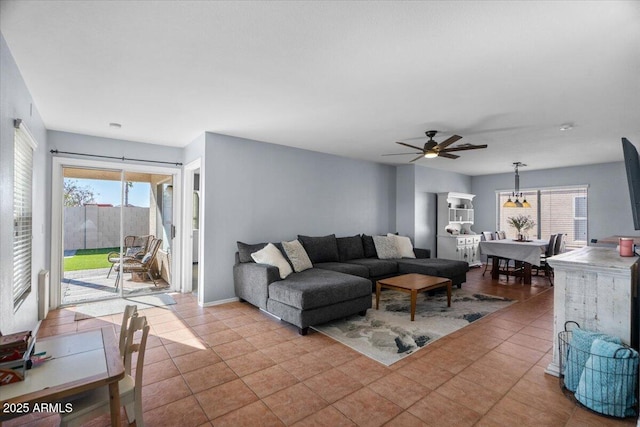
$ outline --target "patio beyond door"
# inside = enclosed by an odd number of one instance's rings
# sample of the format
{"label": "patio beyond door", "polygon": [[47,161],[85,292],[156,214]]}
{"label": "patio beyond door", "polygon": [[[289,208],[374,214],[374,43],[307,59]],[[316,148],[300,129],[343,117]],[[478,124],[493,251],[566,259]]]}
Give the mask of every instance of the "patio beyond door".
{"label": "patio beyond door", "polygon": [[65,167],[63,169],[63,186],[64,190],[62,240],[64,256],[62,263],[61,304],[66,305],[111,298],[168,291],[171,283],[171,251],[173,232],[172,214],[173,204],[172,193],[173,175],[169,175],[111,169]]}

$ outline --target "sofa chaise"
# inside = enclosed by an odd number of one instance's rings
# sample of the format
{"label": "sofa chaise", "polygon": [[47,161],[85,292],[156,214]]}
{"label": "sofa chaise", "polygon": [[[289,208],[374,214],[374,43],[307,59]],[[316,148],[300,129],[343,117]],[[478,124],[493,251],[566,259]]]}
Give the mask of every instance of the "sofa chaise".
{"label": "sofa chaise", "polygon": [[[372,236],[362,235],[337,238],[333,235],[319,237],[297,236],[312,263],[312,268],[292,273],[282,280],[278,267],[254,262],[252,254],[264,248],[268,243],[252,244],[238,243],[238,250],[233,271],[235,292],[237,297],[252,304],[297,327],[301,335],[306,335],[309,326],[323,323],[358,313],[364,316],[372,304],[372,291],[377,280],[407,273],[417,273],[448,278],[460,288],[470,267],[467,262],[430,258],[430,250],[413,248],[414,258],[379,259]],[[285,255],[284,249],[279,242],[275,246]]]}

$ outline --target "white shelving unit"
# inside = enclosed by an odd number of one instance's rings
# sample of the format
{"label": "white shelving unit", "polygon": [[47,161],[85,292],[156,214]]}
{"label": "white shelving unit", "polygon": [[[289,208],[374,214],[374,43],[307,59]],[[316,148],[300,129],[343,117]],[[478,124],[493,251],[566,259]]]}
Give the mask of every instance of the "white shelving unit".
{"label": "white shelving unit", "polygon": [[438,216],[437,257],[468,262],[470,266],[481,266],[479,251],[480,235],[476,234],[471,228],[474,222],[473,194],[449,192],[438,194]]}

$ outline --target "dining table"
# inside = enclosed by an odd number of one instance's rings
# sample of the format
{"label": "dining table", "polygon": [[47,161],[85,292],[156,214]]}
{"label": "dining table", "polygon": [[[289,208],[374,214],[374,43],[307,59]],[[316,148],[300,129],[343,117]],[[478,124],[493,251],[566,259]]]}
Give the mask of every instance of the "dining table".
{"label": "dining table", "polygon": [[532,266],[541,266],[540,259],[541,254],[545,252],[548,245],[548,240],[533,239],[529,240],[502,239],[500,240],[481,241],[479,245],[480,254],[492,256],[492,278],[497,280],[500,274],[499,263],[500,258],[514,261],[522,263],[522,270],[521,274],[523,278],[524,284],[531,284],[531,280]]}
{"label": "dining table", "polygon": [[27,370],[23,380],[0,386],[0,424],[9,419],[35,412],[65,412],[73,410],[73,396],[99,387],[108,387],[110,399],[111,426],[121,426],[119,382],[124,376],[124,366],[119,350],[119,346],[113,327],[104,327],[71,334],[47,337],[36,342],[34,351],[50,357],[46,362]]}

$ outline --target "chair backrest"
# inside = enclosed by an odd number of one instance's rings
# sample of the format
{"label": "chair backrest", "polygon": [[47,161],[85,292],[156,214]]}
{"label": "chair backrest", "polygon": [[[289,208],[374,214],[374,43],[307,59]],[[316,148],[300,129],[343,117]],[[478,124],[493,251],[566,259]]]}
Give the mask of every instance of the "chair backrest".
{"label": "chair backrest", "polygon": [[120,353],[121,357],[124,357],[125,347],[125,343],[129,328],[130,328],[131,319],[137,315],[137,305],[127,305],[124,310],[123,315],[120,331],[119,344]]}
{"label": "chair backrest", "polygon": [[554,255],[562,254],[565,250],[566,240],[566,234],[558,233],[556,241],[554,247]]}
{"label": "chair backrest", "polygon": [[127,335],[124,358],[125,371],[127,375],[131,376],[132,366],[133,354],[137,353],[136,363],[135,365],[136,369],[134,381],[135,385],[135,400],[142,406],[142,381],[144,362],[144,358],[147,340],[150,327],[147,322],[146,316],[135,316],[131,318],[130,326]]}
{"label": "chair backrest", "polygon": [[549,241],[546,249],[545,254],[546,257],[550,257],[554,255],[555,253],[555,247],[557,239],[557,235],[555,234],[551,234],[549,238]]}
{"label": "chair backrest", "polygon": [[496,231],[495,234],[496,240],[505,240],[506,238],[506,232],[502,231]]}
{"label": "chair backrest", "polygon": [[156,236],[150,235],[142,235],[140,236],[136,236],[136,246],[140,247],[143,254],[147,252],[148,252],[150,244],[155,237]]}
{"label": "chair backrest", "polygon": [[489,241],[494,240],[494,236],[492,232],[490,231],[483,231],[482,234],[483,238],[484,236],[485,241]]}
{"label": "chair backrest", "polygon": [[149,246],[148,251],[146,252],[142,261],[143,266],[151,266],[155,259],[157,252],[160,247],[162,243],[162,239],[158,239],[152,236],[152,240]]}

